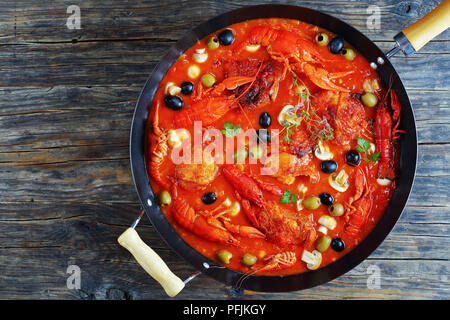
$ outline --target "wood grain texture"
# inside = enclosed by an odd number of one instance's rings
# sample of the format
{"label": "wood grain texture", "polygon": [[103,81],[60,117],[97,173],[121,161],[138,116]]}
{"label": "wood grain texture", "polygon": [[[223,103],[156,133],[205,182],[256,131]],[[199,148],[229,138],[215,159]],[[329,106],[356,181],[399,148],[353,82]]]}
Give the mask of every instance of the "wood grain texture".
{"label": "wood grain texture", "polygon": [[[267,3],[262,1],[78,1],[81,11],[81,30],[66,29],[67,9],[73,0],[12,1],[0,2],[0,299],[166,299],[165,294],[159,285],[145,274],[129,254],[117,244],[116,238],[137,217],[139,205],[131,177],[128,152],[129,132],[135,102],[148,75],[170,46],[188,30],[218,14],[247,5]],[[450,203],[448,193],[450,182],[448,166],[450,158],[450,32],[446,31],[412,57],[396,56],[392,60],[408,92],[415,112],[419,141],[417,176],[408,205],[394,229],[380,247],[366,260],[350,272],[327,284],[299,292],[272,294],[246,292],[244,299],[449,299]],[[327,1],[302,1],[301,5],[336,16],[360,30],[384,50],[391,49],[395,33],[438,6],[439,0]],[[178,276],[185,278],[195,271],[165,244],[147,221],[138,226],[141,237],[157,251]],[[229,288],[205,276],[201,276],[190,283],[176,299],[230,299]],[[71,263],[81,267],[81,290],[68,290],[66,269]],[[369,30],[366,23],[368,5],[376,5],[380,7],[382,30]],[[381,272],[381,289],[368,289],[368,268],[375,265]],[[282,1],[299,5],[298,1]]]}

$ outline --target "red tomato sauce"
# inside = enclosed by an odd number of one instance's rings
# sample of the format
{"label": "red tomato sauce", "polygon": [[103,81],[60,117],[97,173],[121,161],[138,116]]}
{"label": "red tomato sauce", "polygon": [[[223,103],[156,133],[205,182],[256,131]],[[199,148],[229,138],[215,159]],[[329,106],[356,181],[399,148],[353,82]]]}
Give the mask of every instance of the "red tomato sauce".
{"label": "red tomato sauce", "polygon": [[[312,25],[295,20],[281,19],[257,19],[236,24],[226,28],[233,31],[235,39],[231,45],[221,45],[215,50],[208,49],[206,43],[210,36],[200,40],[180,56],[168,71],[155,94],[149,117],[149,136],[148,147],[150,151],[154,148],[155,140],[152,124],[155,116],[156,104],[159,103],[159,127],[165,130],[174,129],[174,120],[180,113],[164,105],[165,89],[168,82],[173,82],[175,86],[180,86],[182,82],[191,81],[195,87],[193,95],[178,94],[183,100],[185,109],[190,107],[201,83],[200,78],[205,73],[211,73],[216,79],[215,88],[227,77],[226,62],[253,59],[260,61],[267,61],[271,59],[266,46],[262,46],[255,52],[243,50],[237,55],[233,50],[248,37],[251,30],[256,26],[268,26],[293,32],[310,42],[321,57],[334,61],[329,63],[315,64],[324,66],[328,72],[342,72],[348,70],[354,70],[349,75],[333,80],[335,84],[350,90],[352,94],[363,94],[367,89],[367,83],[373,84],[376,93],[381,97],[386,93],[377,74],[369,65],[368,61],[353,48],[357,56],[351,61],[347,60],[340,54],[332,54],[327,46],[318,46],[315,41],[316,35],[321,32],[327,34],[330,40],[334,37],[332,33]],[[294,183],[288,185],[271,176],[262,176],[261,179],[289,191],[303,199],[326,192],[332,195],[335,203],[347,204],[356,191],[354,180],[356,171],[362,169],[367,171],[366,180],[371,192],[371,202],[361,233],[356,236],[346,234],[346,215],[334,217],[338,225],[332,230],[327,230],[327,236],[331,238],[341,238],[345,244],[345,249],[341,252],[337,252],[330,247],[321,254],[322,260],[320,267],[326,266],[349,252],[369,234],[380,219],[388,205],[395,187],[395,182],[383,186],[377,183],[378,162],[370,164],[364,160],[356,167],[348,165],[345,160],[346,152],[360,147],[355,136],[346,143],[337,143],[332,140],[324,141],[329,148],[338,166],[337,173],[344,169],[348,176],[349,188],[344,192],[339,192],[332,188],[328,182],[329,174],[320,170],[321,160],[314,156],[309,164],[319,176],[318,181],[313,182],[308,176],[296,175]],[[208,258],[221,263],[216,256],[217,250],[226,249],[231,253],[232,257],[226,267],[245,273],[261,268],[267,263],[264,259],[280,252],[287,250],[295,252],[297,259],[291,267],[261,272],[267,275],[284,275],[300,273],[308,271],[307,265],[301,259],[304,250],[314,251],[317,241],[284,247],[264,239],[253,239],[234,235],[240,241],[238,246],[228,245],[203,239],[176,222],[173,215],[174,194],[171,193],[172,203],[161,208],[167,219],[180,236],[193,248]],[[288,71],[285,78],[280,81],[276,100],[269,99],[250,108],[244,108],[245,116],[240,108],[233,108],[210,125],[222,131],[226,122],[239,126],[244,131],[252,128],[259,129],[259,117],[262,112],[269,112],[272,121],[268,130],[277,129],[281,130],[280,139],[286,134],[286,129],[276,119],[285,105],[297,105],[299,97],[294,93],[292,74]],[[233,203],[238,201],[234,188],[223,175],[220,163],[217,177],[202,190],[186,190],[178,187],[178,198],[182,198],[197,212],[214,209],[227,198]],[[330,215],[328,206],[320,205],[316,210],[297,210],[296,203],[280,204],[280,196],[263,191],[265,201],[272,200],[296,215],[312,215],[316,239],[321,237],[318,220],[321,216]],[[163,177],[174,177],[175,165],[170,159],[171,147],[158,170]],[[298,71],[297,76],[307,87],[312,99],[323,90],[312,82],[304,73]],[[241,205],[241,210],[235,216],[227,215],[233,224],[252,226]],[[377,111],[377,107],[363,107],[370,126],[370,131],[374,131],[373,126]],[[246,252],[258,258],[256,264],[251,267],[243,265],[241,261],[242,257]],[[197,49],[204,49],[208,56],[206,61],[202,63],[194,62],[193,55]],[[207,205],[202,202],[202,196],[207,192],[214,192],[217,199],[213,204]],[[200,75],[192,80],[188,75],[188,68],[196,64],[200,69]],[[150,183],[155,194],[165,190],[150,174]],[[246,171],[258,174],[262,164],[245,164]],[[302,184],[307,188],[305,193],[299,192],[297,187]],[[368,158],[370,152],[359,152],[362,158]],[[231,96],[235,92],[224,90],[224,96]],[[185,128],[193,135],[193,126]],[[375,137],[366,139],[375,145]],[[148,166],[153,155],[149,152]],[[346,42],[345,48],[352,48]],[[203,91],[208,89],[203,86]]]}

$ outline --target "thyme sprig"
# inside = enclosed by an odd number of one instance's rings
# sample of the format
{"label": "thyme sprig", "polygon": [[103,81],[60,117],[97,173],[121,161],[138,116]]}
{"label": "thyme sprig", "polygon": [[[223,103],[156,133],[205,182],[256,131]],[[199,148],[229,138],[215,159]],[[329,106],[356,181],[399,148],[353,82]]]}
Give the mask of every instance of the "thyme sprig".
{"label": "thyme sprig", "polygon": [[326,118],[322,118],[313,110],[311,110],[310,102],[313,97],[308,88],[302,80],[292,71],[292,79],[293,83],[296,88],[296,93],[299,99],[297,106],[298,109],[302,108],[299,123],[304,120],[306,121],[306,125],[314,140],[332,140],[334,137],[334,130],[327,121]]}

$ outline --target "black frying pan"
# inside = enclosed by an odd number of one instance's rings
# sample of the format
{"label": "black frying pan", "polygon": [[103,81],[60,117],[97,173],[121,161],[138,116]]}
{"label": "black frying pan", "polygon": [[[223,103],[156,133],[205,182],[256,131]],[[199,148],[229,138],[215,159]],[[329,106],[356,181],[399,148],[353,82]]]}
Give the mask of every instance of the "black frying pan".
{"label": "black frying pan", "polygon": [[[411,190],[415,174],[417,154],[417,139],[414,115],[407,93],[396,71],[385,54],[369,39],[353,27],[338,19],[314,10],[295,6],[283,5],[260,5],[235,10],[216,17],[200,25],[188,33],[173,46],[158,64],[148,79],[138,99],[133,118],[130,140],[130,152],[132,173],[139,198],[147,215],[156,229],[169,246],[198,270],[227,285],[234,286],[243,274],[226,268],[213,268],[218,264],[208,259],[192,248],[179,236],[167,221],[156,202],[148,178],[145,155],[147,118],[153,97],[161,81],[168,70],[180,55],[200,39],[218,30],[239,22],[254,19],[271,17],[297,19],[326,29],[342,37],[359,51],[369,62],[373,62],[385,88],[389,86],[390,77],[393,77],[393,85],[402,107],[400,129],[407,132],[400,137],[400,160],[397,186],[389,205],[380,221],[370,234],[353,250],[337,261],[317,270],[288,276],[250,276],[242,284],[242,288],[251,290],[276,292],[306,289],[329,281],[349,271],[371,254],[384,240],[402,213]],[[119,239],[119,242],[130,250],[144,268],[155,277],[155,272],[151,273],[149,264],[155,262],[150,258],[150,253],[138,252],[133,248],[132,240]],[[416,39],[410,43],[403,33],[396,36],[397,46],[387,54],[391,55],[401,50],[405,53],[414,52],[413,44],[418,49],[422,44],[417,45]],[[156,276],[158,281],[164,282],[164,274],[172,274],[164,266]],[[446,0],[441,6],[447,15],[450,9],[450,1]],[[179,292],[184,285],[179,281],[177,289],[170,294],[172,296]],[[141,261],[146,254],[147,263]]]}

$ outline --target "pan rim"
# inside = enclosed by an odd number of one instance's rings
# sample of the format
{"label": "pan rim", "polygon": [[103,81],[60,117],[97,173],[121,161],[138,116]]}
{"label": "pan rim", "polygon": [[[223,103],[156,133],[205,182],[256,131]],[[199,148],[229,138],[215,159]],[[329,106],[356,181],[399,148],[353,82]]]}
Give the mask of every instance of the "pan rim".
{"label": "pan rim", "polygon": [[[248,6],[221,14],[201,24],[186,34],[172,46],[156,66],[146,81],[137,101],[133,116],[130,137],[130,161],[133,179],[138,196],[150,220],[160,236],[167,244],[174,251],[198,270],[227,285],[234,285],[243,274],[232,269],[220,268],[205,268],[204,261],[213,266],[217,264],[202,255],[190,246],[180,237],[169,223],[156,204],[154,196],[149,184],[145,161],[145,139],[147,116],[153,96],[160,83],[160,79],[153,88],[149,88],[158,77],[163,78],[166,72],[176,59],[168,62],[173,55],[179,56],[192,45],[182,48],[187,42],[200,39],[211,33],[236,23],[254,19],[268,18],[269,16],[248,18],[248,12],[256,12],[267,11],[271,12],[270,17],[277,18],[288,18],[295,12],[301,12],[305,15],[316,15],[309,20],[322,19],[328,19],[330,26],[335,25],[339,26],[340,33],[335,30],[330,31],[341,36],[361,52],[354,42],[348,41],[348,37],[340,34],[344,31],[349,30],[361,41],[376,50],[376,56],[382,57],[386,62],[379,67],[380,71],[386,68],[393,70],[396,85],[402,93],[402,107],[408,109],[412,118],[412,127],[409,131],[408,139],[412,154],[408,156],[408,173],[401,193],[396,211],[387,215],[391,203],[375,227],[358,246],[336,261],[320,269],[303,273],[281,276],[251,276],[243,283],[242,288],[256,291],[275,292],[281,292],[305,289],[328,282],[351,270],[367,258],[375,249],[379,247],[390,232],[400,217],[412,189],[415,174],[417,158],[417,135],[413,111],[406,90],[393,66],[380,49],[362,33],[339,19],[315,10],[293,5],[268,4],[266,5]],[[303,19],[296,19],[330,30],[322,24],[307,21]],[[401,155],[405,153],[402,148],[406,139],[403,135],[401,142]],[[284,17],[273,13],[278,10],[284,13]],[[398,185],[391,202],[395,195],[400,186]],[[230,19],[234,22],[225,25]],[[205,34],[205,30],[210,30],[215,29]],[[162,70],[167,67],[166,71],[162,73]]]}

